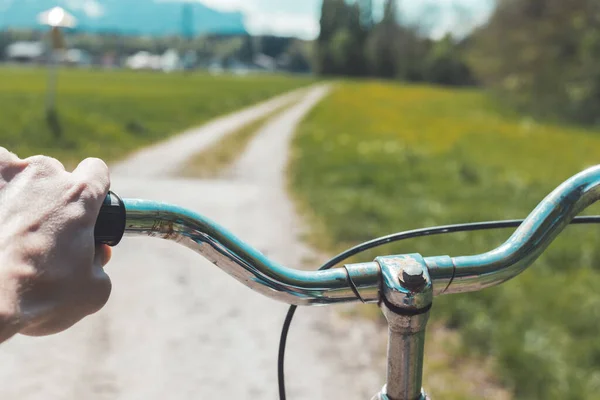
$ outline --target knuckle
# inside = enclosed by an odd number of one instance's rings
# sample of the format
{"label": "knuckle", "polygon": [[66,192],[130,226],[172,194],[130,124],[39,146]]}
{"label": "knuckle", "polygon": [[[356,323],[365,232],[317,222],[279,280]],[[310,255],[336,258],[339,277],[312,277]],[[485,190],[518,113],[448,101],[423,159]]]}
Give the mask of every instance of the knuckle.
{"label": "knuckle", "polygon": [[102,160],[98,158],[87,158],[87,159],[83,161],[89,165],[89,167],[98,178],[108,178],[109,173],[109,169],[106,163]]}
{"label": "knuckle", "polygon": [[0,147],[0,189],[4,187],[4,183],[10,181],[18,174],[23,171],[27,167],[27,163],[20,159],[14,154],[10,152],[4,148]]}
{"label": "knuckle", "polygon": [[15,154],[11,152],[7,149],[1,146],[0,147],[0,162],[2,163],[11,162],[15,162],[20,160]]}
{"label": "knuckle", "polygon": [[0,147],[0,169],[2,169],[2,177],[6,179],[5,171],[12,170],[16,168],[20,170],[24,169],[27,165],[27,163],[20,159],[14,154],[2,147]]}
{"label": "knuckle", "polygon": [[57,173],[65,170],[63,164],[58,160],[54,158],[41,155],[36,155],[23,160],[28,163],[28,167],[34,169],[38,174],[45,175],[49,175]]}
{"label": "knuckle", "polygon": [[75,174],[80,181],[86,182],[87,186],[84,190],[92,192],[99,197],[104,197],[108,191],[110,184],[109,169],[105,162],[97,158],[87,158],[79,165],[83,165],[87,173],[83,174]]}
{"label": "knuckle", "polygon": [[85,199],[89,199],[93,198],[95,191],[92,183],[88,181],[82,180],[81,180],[74,183],[73,188],[74,192],[77,193],[78,197],[81,198]]}
{"label": "knuckle", "polygon": [[65,195],[68,203],[76,203],[81,200],[85,201],[91,199],[91,194],[88,189],[89,184],[84,181],[75,181],[70,183],[70,187],[66,191]]}
{"label": "knuckle", "polygon": [[75,180],[72,184],[70,189],[67,194],[69,202],[74,202],[81,201],[85,203],[94,202],[98,201],[104,198],[105,192],[102,184],[98,182],[94,181],[84,180]]}
{"label": "knuckle", "polygon": [[87,162],[91,163],[98,168],[98,170],[108,171],[108,167],[107,165],[102,159],[94,157],[90,157],[86,159],[88,161]]}

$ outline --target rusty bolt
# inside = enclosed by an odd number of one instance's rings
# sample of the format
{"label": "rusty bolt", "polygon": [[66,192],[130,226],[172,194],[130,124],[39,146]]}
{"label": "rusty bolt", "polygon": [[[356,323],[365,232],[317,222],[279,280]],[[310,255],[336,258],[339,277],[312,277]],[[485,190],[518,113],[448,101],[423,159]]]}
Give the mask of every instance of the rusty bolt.
{"label": "rusty bolt", "polygon": [[400,272],[399,277],[400,282],[402,283],[404,287],[412,292],[419,292],[425,287],[427,283],[423,270],[419,264],[416,263],[412,264],[412,263],[403,266]]}

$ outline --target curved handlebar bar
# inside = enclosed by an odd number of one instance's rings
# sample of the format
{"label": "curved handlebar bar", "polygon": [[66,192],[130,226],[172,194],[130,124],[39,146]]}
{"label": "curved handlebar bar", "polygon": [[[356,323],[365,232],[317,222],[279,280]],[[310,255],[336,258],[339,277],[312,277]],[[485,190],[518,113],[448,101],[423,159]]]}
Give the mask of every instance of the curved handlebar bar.
{"label": "curved handlebar bar", "polygon": [[[123,201],[126,211],[125,236],[150,236],[173,240],[188,247],[202,255],[214,264],[247,286],[265,295],[290,304],[303,305],[354,301],[358,300],[352,289],[345,269],[335,269],[324,271],[302,271],[284,267],[270,260],[257,250],[245,243],[221,226],[197,213],[179,207],[153,201],[127,199]],[[366,271],[367,275],[372,277],[370,285],[375,293],[379,288],[379,272],[375,265],[370,271]]]}
{"label": "curved handlebar bar", "polygon": [[[113,245],[119,241],[124,232],[126,236],[153,236],[176,241],[196,251],[245,285],[265,295],[290,304],[305,305],[357,301],[377,301],[381,280],[381,272],[378,263],[351,264],[343,268],[324,271],[303,271],[287,268],[272,261],[222,227],[201,215],[179,207],[152,201],[129,199],[121,200],[112,193],[107,199],[98,219],[96,239],[102,242]],[[425,258],[436,295],[480,290],[503,282],[514,277],[526,269],[577,214],[600,198],[600,165],[581,172],[563,183],[542,201],[504,244],[489,252],[478,255],[457,257],[441,256]],[[109,216],[113,222],[107,223]],[[98,227],[103,227],[101,235]]]}
{"label": "curved handlebar bar", "polygon": [[435,295],[476,291],[500,284],[518,275],[531,265],[556,237],[573,219],[577,214],[600,198],[600,166],[594,166],[572,177],[559,186],[544,199],[538,205],[505,243],[493,250],[479,255],[455,257],[430,257],[425,259],[434,283]]}

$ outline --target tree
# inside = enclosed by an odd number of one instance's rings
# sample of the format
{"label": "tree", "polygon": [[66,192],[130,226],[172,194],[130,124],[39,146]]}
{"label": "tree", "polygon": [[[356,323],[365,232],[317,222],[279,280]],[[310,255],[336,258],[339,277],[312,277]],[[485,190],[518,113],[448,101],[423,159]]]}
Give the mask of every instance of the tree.
{"label": "tree", "polygon": [[323,0],[320,20],[321,30],[316,45],[316,69],[318,73],[325,75],[337,74],[358,76],[365,75],[367,71],[364,50],[367,35],[367,31],[361,22],[363,14],[359,4],[349,4],[342,0]]}
{"label": "tree", "polygon": [[397,22],[398,8],[397,1],[395,0],[386,0],[385,4],[384,5],[384,11],[383,22],[385,23],[396,24]]}
{"label": "tree", "polygon": [[479,78],[486,84],[518,107],[543,117],[560,118],[587,124],[600,124],[600,67],[600,3],[596,0],[500,0],[490,22],[476,33],[470,60]]}
{"label": "tree", "polygon": [[461,51],[455,43],[453,39],[450,35],[446,35],[445,37],[434,44],[426,56],[423,66],[423,79],[429,82],[444,85],[462,86],[475,84],[471,73],[470,69],[465,62],[462,57]]}
{"label": "tree", "polygon": [[369,69],[372,74],[379,77],[388,78],[395,78],[397,73],[398,61],[398,45],[397,41],[401,34],[397,20],[397,5],[395,0],[386,0],[384,8],[384,13],[382,21],[374,28],[368,40],[367,47],[367,53]]}
{"label": "tree", "polygon": [[345,71],[347,75],[354,76],[362,76],[367,75],[368,69],[366,59],[366,43],[369,33],[369,27],[364,25],[363,19],[365,10],[361,8],[360,4],[354,4],[347,7],[348,16],[347,25],[347,29],[349,40],[346,50],[347,54],[347,62],[345,66]]}
{"label": "tree", "polygon": [[287,64],[285,65],[289,71],[300,73],[306,73],[310,72],[311,68],[309,53],[310,53],[309,45],[306,43],[298,40],[294,40],[290,45],[287,50],[283,57]]}
{"label": "tree", "polygon": [[238,56],[240,60],[246,62],[250,62],[254,59],[256,51],[254,43],[255,41],[253,37],[249,35],[247,35],[243,38],[243,42],[238,52]]}
{"label": "tree", "polygon": [[436,45],[429,39],[423,36],[419,26],[404,26],[399,23],[398,0],[387,0],[384,4],[384,16],[378,24],[373,23],[373,0],[358,0],[351,2],[340,0],[323,0],[321,18],[321,31],[316,43],[316,72],[325,75],[374,76],[381,78],[415,81],[431,80],[432,82],[446,84],[465,84],[472,81],[469,70],[461,59],[462,54],[455,53],[456,48],[454,43],[450,38]]}
{"label": "tree", "polygon": [[340,0],[323,0],[321,8],[320,25],[320,32],[316,42],[315,69],[319,74],[324,75],[333,74],[335,70],[332,58],[329,52],[329,45],[334,35],[337,28],[336,15],[336,11],[339,7]]}

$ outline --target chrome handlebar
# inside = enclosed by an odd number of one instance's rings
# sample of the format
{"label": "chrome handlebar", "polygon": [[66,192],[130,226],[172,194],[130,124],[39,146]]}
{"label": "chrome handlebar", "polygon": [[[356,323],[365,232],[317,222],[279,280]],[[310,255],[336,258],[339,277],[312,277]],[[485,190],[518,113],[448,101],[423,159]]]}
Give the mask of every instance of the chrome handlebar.
{"label": "chrome handlebar", "polygon": [[[130,199],[119,200],[120,206],[125,208],[124,232],[126,236],[144,236],[159,237],[180,243],[197,252],[247,286],[267,296],[290,304],[301,305],[325,304],[356,301],[374,302],[379,300],[382,281],[380,265],[376,262],[347,265],[343,268],[321,271],[304,271],[287,268],[273,261],[214,222],[190,210],[159,202]],[[530,266],[551,242],[578,213],[600,198],[600,166],[594,166],[570,178],[548,195],[533,211],[506,242],[492,251],[478,255],[454,257],[446,256],[425,257],[424,261],[428,267],[435,295],[475,291],[497,285],[516,276]],[[102,211],[98,223],[104,219]],[[114,199],[108,203],[115,205]]]}
{"label": "chrome handlebar", "polygon": [[435,295],[477,291],[500,284],[518,275],[530,266],[541,254],[561,231],[582,211],[600,198],[600,165],[588,169],[572,177],[563,183],[542,200],[504,244],[489,252],[477,255],[454,257],[430,257],[424,258],[434,282]]}
{"label": "chrome handlebar", "polygon": [[[271,298],[291,304],[301,305],[324,304],[354,301],[358,300],[348,280],[348,275],[346,269],[335,269],[323,271],[303,271],[285,267],[269,259],[260,252],[208,218],[183,208],[158,202],[130,199],[123,200],[126,211],[125,236],[152,236],[175,241],[197,252],[245,285]],[[377,266],[363,271],[367,280],[361,289],[369,289],[376,294],[379,287],[379,271]]]}

